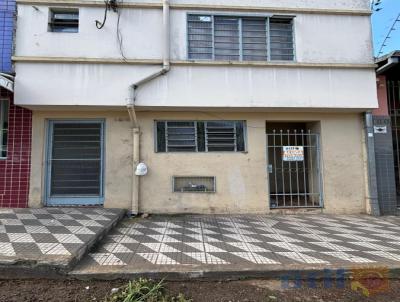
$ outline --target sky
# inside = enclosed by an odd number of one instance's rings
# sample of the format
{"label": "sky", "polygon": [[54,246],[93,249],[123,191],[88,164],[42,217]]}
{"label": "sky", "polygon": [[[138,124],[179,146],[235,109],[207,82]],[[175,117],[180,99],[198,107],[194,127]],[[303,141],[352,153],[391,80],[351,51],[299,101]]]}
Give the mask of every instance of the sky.
{"label": "sky", "polygon": [[[383,42],[395,20],[400,13],[400,0],[383,0],[380,6],[382,10],[375,12],[372,17],[372,24],[373,28],[375,56],[377,56]],[[383,54],[386,54],[394,50],[400,50],[400,22],[397,22],[396,30],[392,32],[391,37],[385,44],[388,45],[383,48]],[[382,54],[378,55],[381,56]]]}

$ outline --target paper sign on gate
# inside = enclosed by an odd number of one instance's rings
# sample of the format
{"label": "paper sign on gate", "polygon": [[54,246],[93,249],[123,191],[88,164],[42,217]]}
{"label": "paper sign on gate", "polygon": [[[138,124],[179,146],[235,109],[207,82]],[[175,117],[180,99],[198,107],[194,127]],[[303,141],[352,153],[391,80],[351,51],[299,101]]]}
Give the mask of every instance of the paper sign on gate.
{"label": "paper sign on gate", "polygon": [[284,162],[285,161],[304,161],[304,147],[302,146],[283,146],[282,157]]}

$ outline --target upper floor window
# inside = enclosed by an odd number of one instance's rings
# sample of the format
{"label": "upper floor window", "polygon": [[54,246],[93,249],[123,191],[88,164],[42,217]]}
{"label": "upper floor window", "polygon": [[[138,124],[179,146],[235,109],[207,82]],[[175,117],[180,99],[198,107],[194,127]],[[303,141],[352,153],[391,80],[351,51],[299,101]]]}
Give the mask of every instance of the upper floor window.
{"label": "upper floor window", "polygon": [[53,32],[76,33],[78,32],[79,24],[79,9],[50,9],[49,31]]}
{"label": "upper floor window", "polygon": [[220,151],[241,152],[245,151],[245,121],[156,121],[156,152],[216,152]]}
{"label": "upper floor window", "polygon": [[247,17],[200,15],[192,14],[188,16],[188,59],[195,59],[221,60],[238,61],[260,61],[275,60],[290,61],[294,60],[293,18],[275,17]]}
{"label": "upper floor window", "polygon": [[7,156],[7,151],[8,131],[8,113],[9,101],[7,100],[0,100],[0,158],[6,158]]}

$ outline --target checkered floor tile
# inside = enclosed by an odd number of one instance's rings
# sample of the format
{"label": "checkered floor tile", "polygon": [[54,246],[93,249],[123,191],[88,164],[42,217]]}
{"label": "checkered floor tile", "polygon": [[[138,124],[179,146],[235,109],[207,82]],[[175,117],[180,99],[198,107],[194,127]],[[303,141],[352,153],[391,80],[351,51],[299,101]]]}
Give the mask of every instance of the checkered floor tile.
{"label": "checkered floor tile", "polygon": [[[248,264],[261,265],[308,264],[332,265],[345,264],[365,264],[400,263],[400,217],[393,217],[389,219],[364,216],[329,216],[325,215],[295,216],[253,216],[249,215],[235,216],[191,216],[174,217],[153,217],[149,219],[140,219],[126,220],[111,232],[99,246],[86,257],[83,266],[132,266],[132,268],[146,266],[150,269],[162,265],[172,266],[187,265],[243,265]],[[80,238],[77,234],[75,238],[66,238],[67,242],[74,242]],[[30,240],[29,237],[22,239],[16,235],[14,240]],[[5,246],[4,251],[13,252]]]}
{"label": "checkered floor tile", "polygon": [[0,209],[0,261],[13,259],[24,260],[39,260],[46,262],[46,257],[57,256],[73,257],[79,250],[93,240],[100,233],[105,229],[109,228],[123,215],[121,210],[94,208],[42,208],[40,209]]}

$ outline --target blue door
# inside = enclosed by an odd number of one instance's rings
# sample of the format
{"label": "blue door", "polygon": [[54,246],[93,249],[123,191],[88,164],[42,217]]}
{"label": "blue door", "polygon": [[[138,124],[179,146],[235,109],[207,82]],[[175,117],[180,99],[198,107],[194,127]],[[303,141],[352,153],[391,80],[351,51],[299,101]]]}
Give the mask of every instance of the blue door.
{"label": "blue door", "polygon": [[103,189],[104,132],[104,122],[97,120],[54,120],[49,122],[47,152],[47,175],[46,204],[51,206],[66,205],[102,205],[104,200]]}

